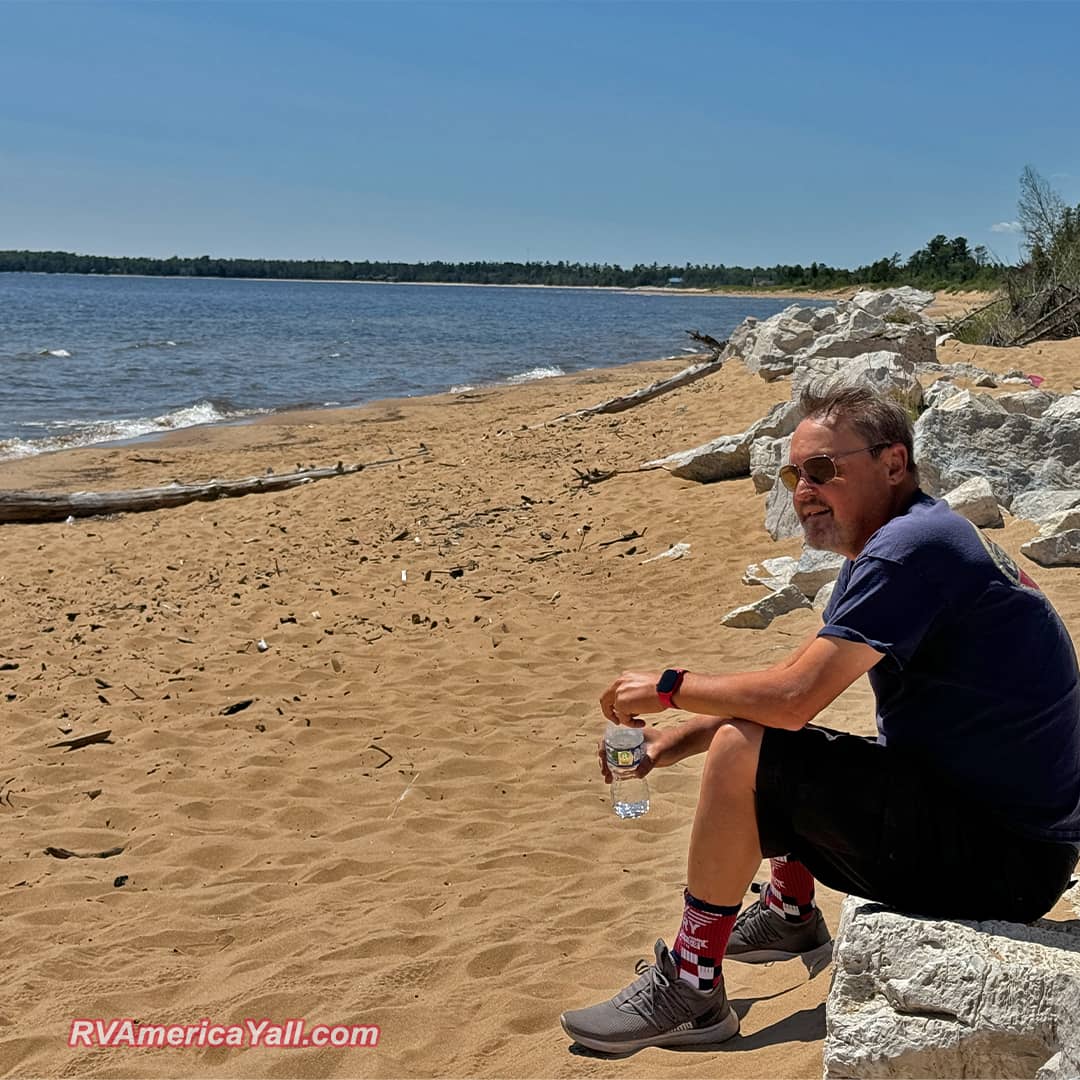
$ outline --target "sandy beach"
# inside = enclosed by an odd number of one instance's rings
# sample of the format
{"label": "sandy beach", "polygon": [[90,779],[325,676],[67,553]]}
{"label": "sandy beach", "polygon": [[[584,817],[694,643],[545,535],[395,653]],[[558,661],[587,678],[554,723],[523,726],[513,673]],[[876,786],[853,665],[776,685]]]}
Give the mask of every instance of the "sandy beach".
{"label": "sandy beach", "polygon": [[[734,361],[712,377],[620,415],[535,425],[678,371],[677,358],[453,395],[388,401],[353,410],[281,414],[248,425],[185,430],[155,441],[0,462],[0,488],[108,490],[393,458],[406,460],[284,492],[65,524],[2,527],[0,683],[8,737],[0,783],[4,836],[0,1069],[5,1075],[139,1077],[820,1077],[829,969],[811,980],[800,963],[724,967],[743,1033],[716,1053],[643,1052],[617,1061],[571,1053],[557,1015],[608,996],[632,978],[634,962],[676,934],[701,759],[652,774],[653,810],[637,823],[614,819],[595,762],[599,692],[624,667],[730,671],[772,663],[818,626],[818,615],[800,610],[761,632],[721,628],[720,615],[760,594],[739,580],[746,564],[801,549],[798,540],[772,543],[750,479],[703,487],[637,464],[744,427],[790,393],[787,381],[767,385]],[[380,1025],[379,1046],[353,1049],[68,1049],[70,1022],[75,1018],[133,1018],[145,1023],[238,1023],[245,1018]],[[1042,374],[1047,388],[1068,393],[1080,382],[1080,341],[1009,351],[945,343],[939,359]],[[993,538],[1032,571],[1080,642],[1080,572],[1032,567],[1018,552],[1037,527],[1010,517]],[[858,683],[819,719],[856,733],[873,731],[871,693]],[[110,740],[70,751],[50,744],[108,729]],[[841,896],[822,889],[819,902],[834,928]],[[691,545],[686,558],[647,561],[679,541]],[[108,858],[55,858],[47,847],[85,854],[123,849]],[[578,472],[628,470],[583,487]]]}

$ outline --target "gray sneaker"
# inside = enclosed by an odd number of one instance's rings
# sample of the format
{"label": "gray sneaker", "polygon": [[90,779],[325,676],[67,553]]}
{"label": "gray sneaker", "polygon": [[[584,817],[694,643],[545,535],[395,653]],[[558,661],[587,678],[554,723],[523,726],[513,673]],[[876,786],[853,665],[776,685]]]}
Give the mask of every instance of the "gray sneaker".
{"label": "gray sneaker", "polygon": [[560,1021],[565,1032],[584,1047],[608,1053],[628,1053],[647,1047],[669,1047],[714,1045],[733,1037],[739,1030],[739,1020],[727,1001],[722,974],[715,989],[707,993],[698,992],[678,977],[674,961],[665,943],[659,939],[655,945],[655,965],[641,959],[637,966],[639,978],[607,1002],[562,1014]]}
{"label": "gray sneaker", "polygon": [[738,916],[725,952],[725,958],[746,963],[765,963],[800,957],[807,961],[827,961],[831,954],[831,935],[819,910],[815,908],[812,917],[801,923],[789,922],[758,900],[745,908]]}

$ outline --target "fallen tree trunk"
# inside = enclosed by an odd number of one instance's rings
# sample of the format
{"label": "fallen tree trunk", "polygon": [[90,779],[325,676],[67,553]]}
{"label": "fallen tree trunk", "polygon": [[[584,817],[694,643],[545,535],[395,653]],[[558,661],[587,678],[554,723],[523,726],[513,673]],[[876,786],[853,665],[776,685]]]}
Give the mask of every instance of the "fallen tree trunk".
{"label": "fallen tree trunk", "polygon": [[1036,342],[1043,338],[1053,335],[1071,321],[1080,318],[1080,294],[1073,293],[1070,297],[1049,312],[1042,316],[1015,336],[1009,344],[1016,346],[1025,346]]}
{"label": "fallen tree trunk", "polygon": [[621,412],[654,399],[680,387],[687,385],[710,375],[722,367],[724,361],[714,355],[714,359],[688,367],[669,379],[656,382],[626,395],[612,398],[593,406],[558,416],[545,423],[554,423],[571,419],[583,418],[595,415]]}
{"label": "fallen tree trunk", "polygon": [[388,464],[427,453],[426,447],[417,453],[366,464],[345,465],[341,462],[332,467],[307,469],[280,475],[269,474],[234,480],[215,480],[193,485],[173,484],[161,487],[102,492],[58,493],[28,490],[0,490],[0,524],[62,521],[69,518],[164,509],[192,502],[278,491],[330,477],[348,475],[376,465]]}

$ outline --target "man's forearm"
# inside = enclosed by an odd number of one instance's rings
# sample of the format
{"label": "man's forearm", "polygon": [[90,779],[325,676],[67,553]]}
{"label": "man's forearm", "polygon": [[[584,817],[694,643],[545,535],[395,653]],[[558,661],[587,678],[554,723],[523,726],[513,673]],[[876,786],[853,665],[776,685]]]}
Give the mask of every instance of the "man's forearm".
{"label": "man's forearm", "polygon": [[681,710],[703,714],[710,717],[725,716],[749,720],[768,727],[796,730],[812,719],[813,714],[808,712],[798,679],[788,672],[772,670],[728,675],[711,675],[688,672],[675,696],[675,702]]}
{"label": "man's forearm", "polygon": [[707,752],[717,729],[729,718],[715,715],[695,715],[670,730],[674,744],[672,748],[679,761],[688,757]]}
{"label": "man's forearm", "polygon": [[736,717],[774,728],[797,730],[813,719],[857,679],[879,662],[884,654],[868,644],[832,636],[817,636],[797,651],[791,663],[756,672],[725,675],[712,675],[688,672],[674,691],[674,699],[658,690],[661,672],[625,671],[609,685],[600,698],[601,711],[609,721],[640,726],[642,715],[662,711],[673,704],[681,710],[713,717]]}

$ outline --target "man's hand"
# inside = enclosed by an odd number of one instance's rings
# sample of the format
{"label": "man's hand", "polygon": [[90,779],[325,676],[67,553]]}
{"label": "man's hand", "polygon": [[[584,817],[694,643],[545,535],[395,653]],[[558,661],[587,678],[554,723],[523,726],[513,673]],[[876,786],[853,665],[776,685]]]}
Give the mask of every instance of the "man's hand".
{"label": "man's hand", "polygon": [[[694,755],[706,752],[717,729],[724,723],[726,718],[699,715],[692,717],[684,723],[663,728],[645,727],[642,733],[645,746],[645,755],[635,771],[635,776],[644,777],[655,768],[673,765]],[[603,733],[597,743],[598,761],[605,783],[611,783],[612,776],[606,760]]]}
{"label": "man's hand", "polygon": [[601,709],[605,718],[618,724],[635,727],[643,727],[645,722],[639,719],[639,714],[664,712],[665,707],[658,697],[656,689],[661,673],[623,672],[604,692],[600,700]]}
{"label": "man's hand", "polygon": [[[672,754],[673,741],[671,729],[645,728],[643,732],[645,754],[633,774],[638,777],[646,777],[654,768],[672,764],[681,759],[681,755]],[[610,784],[612,780],[612,775],[606,759],[603,734],[600,735],[597,747],[598,759],[604,782]]]}

